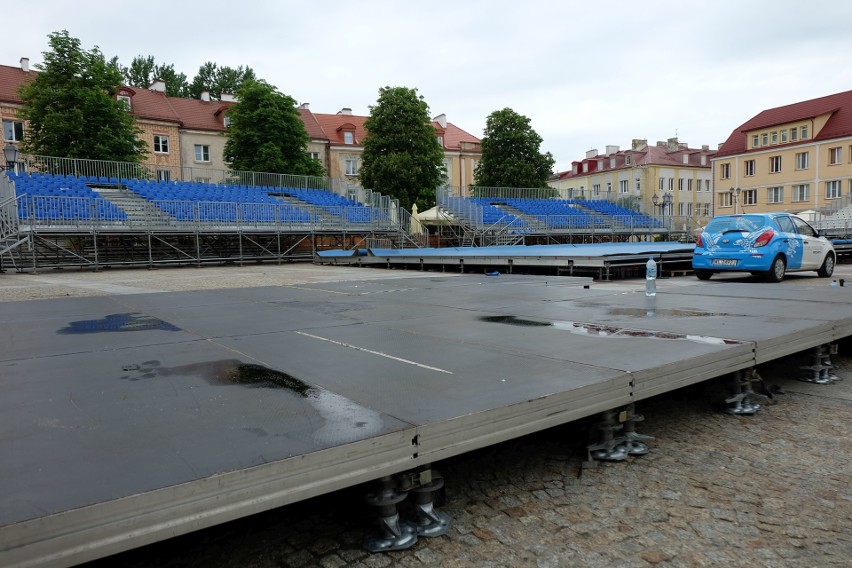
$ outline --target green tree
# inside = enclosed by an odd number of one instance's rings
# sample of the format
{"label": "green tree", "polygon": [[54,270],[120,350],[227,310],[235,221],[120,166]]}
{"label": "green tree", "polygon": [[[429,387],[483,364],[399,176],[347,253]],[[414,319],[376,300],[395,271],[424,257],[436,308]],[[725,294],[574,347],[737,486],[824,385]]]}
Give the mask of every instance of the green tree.
{"label": "green tree", "polygon": [[535,188],[547,188],[547,181],[550,176],[555,162],[550,152],[540,154],[542,138],[530,127],[530,119],[508,108],[504,108],[489,115],[481,144],[482,154],[481,159],[474,172],[476,185],[490,187]]}
{"label": "green tree", "polygon": [[238,102],[229,108],[228,113],[230,120],[224,152],[225,159],[233,169],[301,175],[325,175],[321,163],[310,157],[307,152],[308,136],[297,109],[296,101],[265,82],[249,79],[237,90]]}
{"label": "green tree", "polygon": [[166,85],[166,95],[174,97],[189,97],[189,85],[185,74],[176,72],[173,64],[157,64],[153,56],[139,56],[134,58],[130,66],[122,69],[122,74],[127,85],[138,87],[147,88],[157,79],[164,81]]}
{"label": "green tree", "polygon": [[431,122],[428,106],[417,90],[403,87],[385,87],[380,89],[377,104],[371,107],[371,112],[364,125],[367,131],[359,174],[362,185],[397,199],[404,209],[410,209],[415,202],[421,210],[434,206],[436,188],[446,181],[446,171],[443,163],[444,155],[438,142],[435,129]]}
{"label": "green tree", "polygon": [[50,51],[44,52],[44,63],[36,66],[41,71],[21,87],[20,95],[24,105],[19,115],[29,123],[22,149],[29,153],[60,157],[139,162],[145,154],[145,143],[136,138],[141,132],[124,103],[116,99],[117,88],[122,84],[122,76],[114,59],[108,62],[96,46],[90,51],[82,50],[80,41],[64,31],[49,34]]}
{"label": "green tree", "polygon": [[233,68],[227,66],[219,67],[216,63],[206,62],[200,67],[198,72],[189,85],[188,90],[189,96],[198,99],[203,91],[207,91],[213,100],[221,100],[221,93],[236,93],[244,81],[257,79],[254,71],[249,66]]}

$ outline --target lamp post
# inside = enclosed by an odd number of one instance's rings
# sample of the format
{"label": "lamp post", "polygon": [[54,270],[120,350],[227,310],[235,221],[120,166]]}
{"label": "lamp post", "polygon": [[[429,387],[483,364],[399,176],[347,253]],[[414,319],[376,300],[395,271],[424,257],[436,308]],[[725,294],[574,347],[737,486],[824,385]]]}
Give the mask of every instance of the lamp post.
{"label": "lamp post", "polygon": [[738,187],[731,187],[729,191],[730,191],[734,207],[734,214],[738,214],[738,201],[739,195],[742,189]]}
{"label": "lamp post", "polygon": [[1,169],[8,170],[13,169],[17,174],[17,166],[19,155],[19,150],[14,144],[10,143],[5,146],[3,151],[5,159],[5,166]]}

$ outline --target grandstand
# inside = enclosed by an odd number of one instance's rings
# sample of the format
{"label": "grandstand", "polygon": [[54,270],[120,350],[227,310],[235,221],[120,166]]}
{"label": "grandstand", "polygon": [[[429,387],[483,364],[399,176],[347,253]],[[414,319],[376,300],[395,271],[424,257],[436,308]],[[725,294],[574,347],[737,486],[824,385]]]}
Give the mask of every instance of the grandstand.
{"label": "grandstand", "polygon": [[18,269],[75,266],[98,268],[115,265],[147,265],[181,263],[312,260],[319,249],[375,246],[423,246],[428,233],[410,223],[410,214],[400,209],[397,201],[371,191],[351,187],[331,179],[248,172],[221,172],[216,181],[169,181],[153,179],[155,169],[129,164],[32,157],[0,175],[0,254],[4,266]]}

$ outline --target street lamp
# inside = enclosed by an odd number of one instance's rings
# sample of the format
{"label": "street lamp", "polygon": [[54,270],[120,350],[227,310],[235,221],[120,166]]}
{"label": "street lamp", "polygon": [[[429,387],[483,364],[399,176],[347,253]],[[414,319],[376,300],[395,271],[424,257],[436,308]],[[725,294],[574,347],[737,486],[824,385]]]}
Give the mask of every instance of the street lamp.
{"label": "street lamp", "polygon": [[737,187],[731,187],[729,191],[730,191],[732,198],[733,204],[735,209],[733,214],[738,214],[738,200],[741,188]]}
{"label": "street lamp", "polygon": [[19,150],[14,144],[10,143],[5,146],[3,151],[5,159],[5,167],[1,168],[7,170],[14,169],[17,174],[17,166],[19,155]]}

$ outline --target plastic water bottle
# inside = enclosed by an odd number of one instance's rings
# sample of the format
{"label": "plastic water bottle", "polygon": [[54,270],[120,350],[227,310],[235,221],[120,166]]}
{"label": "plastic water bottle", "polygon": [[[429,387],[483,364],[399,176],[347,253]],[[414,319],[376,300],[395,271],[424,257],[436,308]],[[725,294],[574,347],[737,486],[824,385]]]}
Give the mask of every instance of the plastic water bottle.
{"label": "plastic water bottle", "polygon": [[650,257],[646,264],[646,288],[645,292],[646,296],[651,297],[657,296],[656,294],[657,263]]}

